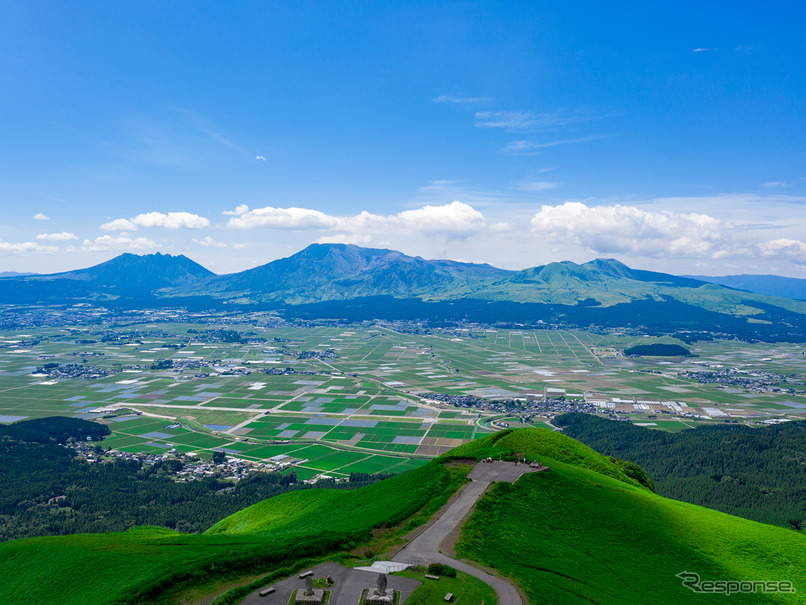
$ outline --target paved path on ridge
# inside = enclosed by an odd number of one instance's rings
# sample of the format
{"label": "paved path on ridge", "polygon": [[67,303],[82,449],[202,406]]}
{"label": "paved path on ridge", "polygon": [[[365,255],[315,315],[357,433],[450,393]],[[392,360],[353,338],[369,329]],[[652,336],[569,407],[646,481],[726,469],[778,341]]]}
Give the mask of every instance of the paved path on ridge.
{"label": "paved path on ridge", "polygon": [[409,562],[414,561],[447,564],[454,568],[477,578],[488,584],[495,590],[499,605],[527,605],[511,583],[473,566],[439,552],[439,546],[448,535],[463,519],[493,481],[515,482],[523,473],[548,470],[544,467],[537,469],[521,464],[497,461],[492,463],[477,463],[469,475],[471,482],[465,486],[459,495],[434,523],[394,556],[391,560],[399,562]]}

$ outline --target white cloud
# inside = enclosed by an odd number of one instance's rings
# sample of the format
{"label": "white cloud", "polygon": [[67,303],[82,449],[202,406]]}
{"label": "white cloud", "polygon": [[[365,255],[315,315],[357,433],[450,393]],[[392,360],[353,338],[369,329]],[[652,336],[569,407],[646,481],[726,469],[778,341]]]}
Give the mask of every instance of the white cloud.
{"label": "white cloud", "polygon": [[130,219],[115,219],[100,226],[101,229],[109,231],[128,231],[135,230],[139,227],[145,227],[150,228],[157,227],[169,229],[173,230],[182,228],[189,229],[201,229],[209,226],[210,222],[207,218],[194,214],[186,212],[170,212],[166,213],[156,212],[150,212],[137,215]]}
{"label": "white cloud", "polygon": [[249,211],[249,206],[245,204],[241,204],[231,211],[223,211],[222,215],[237,216],[245,214]]}
{"label": "white cloud", "polygon": [[698,53],[699,52],[704,52],[712,50],[711,48],[695,48],[692,52]]}
{"label": "white cloud", "polygon": [[332,229],[338,226],[338,219],[316,210],[295,207],[283,208],[267,207],[250,210],[244,205],[237,208],[233,213],[238,215],[229,219],[227,226],[237,228],[267,227],[277,229],[306,230]]}
{"label": "white cloud", "polygon": [[37,213],[31,217],[35,220],[45,221],[50,220],[50,217],[40,212],[41,213]]}
{"label": "white cloud", "polygon": [[316,241],[316,243],[323,244],[333,243],[352,244],[362,246],[366,246],[372,244],[372,236],[367,234],[359,234],[338,233],[320,237]]}
{"label": "white cloud", "polygon": [[193,239],[194,242],[205,247],[226,248],[229,246],[226,243],[215,241],[212,237],[208,236],[202,239]]}
{"label": "white cloud", "polygon": [[95,238],[95,240],[85,240],[80,248],[84,251],[127,250],[142,250],[154,248],[157,244],[153,241],[144,237],[133,238],[124,232],[117,236],[105,235]]}
{"label": "white cloud", "polygon": [[781,238],[759,244],[758,246],[763,256],[774,256],[787,258],[793,262],[800,265],[806,264],[806,243],[802,241],[786,238]]}
{"label": "white cloud", "polygon": [[259,155],[257,157],[256,155],[256,160],[265,162],[266,160],[265,156]]}
{"label": "white cloud", "polygon": [[726,234],[726,225],[716,218],[703,214],[647,211],[636,207],[618,205],[590,207],[578,202],[567,202],[557,206],[544,206],[532,217],[531,226],[535,233],[553,240],[574,243],[594,252],[609,254],[632,254],[656,257],[667,255],[684,256],[710,256],[717,258],[725,254],[742,252],[728,245]]}
{"label": "white cloud", "polygon": [[129,219],[115,219],[111,221],[103,224],[99,227],[103,230],[110,231],[127,231],[136,230],[137,226]]}
{"label": "white cloud", "polygon": [[494,233],[504,233],[514,231],[518,228],[515,224],[506,222],[497,222],[489,225],[489,230]]}
{"label": "white cloud", "polygon": [[486,223],[484,215],[470,206],[459,201],[455,201],[450,204],[441,206],[426,206],[420,209],[405,211],[400,213],[394,217],[390,217],[390,222],[399,222],[404,228],[414,231],[426,233],[442,233],[454,236],[467,236],[484,228]]}
{"label": "white cloud", "polygon": [[274,229],[297,230],[344,231],[342,235],[369,234],[379,231],[400,230],[428,234],[444,234],[450,237],[465,237],[484,228],[487,222],[483,214],[472,207],[459,201],[455,201],[449,204],[440,206],[428,205],[418,209],[403,211],[394,215],[379,215],[364,211],[356,215],[343,217],[326,214],[316,210],[295,207],[285,208],[268,207],[250,210],[240,205],[236,210],[224,213],[234,217],[229,219],[227,227],[240,228],[266,227]]}
{"label": "white cloud", "polygon": [[72,233],[68,232],[62,232],[60,233],[42,233],[37,235],[36,238],[39,240],[62,241],[66,241],[78,239],[76,235]]}
{"label": "white cloud", "polygon": [[35,253],[54,253],[58,251],[58,247],[45,245],[35,242],[23,242],[15,243],[0,241],[0,253],[16,254]]}

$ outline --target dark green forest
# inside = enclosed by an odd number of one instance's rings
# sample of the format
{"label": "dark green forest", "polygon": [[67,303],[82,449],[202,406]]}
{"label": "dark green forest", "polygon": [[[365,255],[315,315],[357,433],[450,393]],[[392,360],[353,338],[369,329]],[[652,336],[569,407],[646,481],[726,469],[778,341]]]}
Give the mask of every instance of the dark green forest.
{"label": "dark green forest", "polygon": [[707,507],[752,520],[784,526],[799,530],[806,528],[806,421],[792,422],[759,428],[733,424],[703,426],[674,433],[646,429],[627,422],[610,420],[587,414],[571,413],[558,416],[552,422],[567,434],[603,454],[635,462],[645,469],[653,479],[656,492],[663,496]]}
{"label": "dark green forest", "polygon": [[[159,525],[180,531],[197,533],[205,530],[226,516],[272,496],[309,486],[298,481],[295,474],[256,472],[236,483],[212,477],[190,482],[175,482],[175,473],[182,466],[179,460],[169,460],[152,465],[118,459],[113,462],[89,463],[78,457],[75,450],[64,445],[69,438],[84,439],[89,436],[96,440],[109,433],[107,426],[78,419],[57,417],[23,421],[9,425],[0,425],[0,541],[34,536],[121,531],[137,525]],[[352,475],[349,484],[321,480],[316,487],[358,488],[391,475]]]}

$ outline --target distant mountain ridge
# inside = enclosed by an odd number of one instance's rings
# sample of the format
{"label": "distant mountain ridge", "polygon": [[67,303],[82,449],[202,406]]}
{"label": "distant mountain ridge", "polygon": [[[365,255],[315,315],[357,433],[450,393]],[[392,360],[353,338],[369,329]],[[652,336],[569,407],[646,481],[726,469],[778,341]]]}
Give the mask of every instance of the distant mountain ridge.
{"label": "distant mountain ridge", "polygon": [[690,278],[765,295],[802,300],[806,300],[806,279],[767,275],[740,274],[742,275],[714,276],[688,276]]}
{"label": "distant mountain ridge", "polygon": [[53,274],[24,276],[23,281],[33,284],[42,284],[46,282],[58,283],[61,287],[67,279],[76,282],[89,291],[120,296],[133,296],[153,293],[161,289],[178,287],[210,277],[216,274],[183,255],[174,256],[160,253],[145,255],[125,253],[110,260],[88,268]]}
{"label": "distant mountain ridge", "polygon": [[344,244],[312,244],[298,253],[235,274],[217,275],[183,255],[151,254],[142,256],[128,253],[89,268],[48,275],[0,277],[0,302],[21,304],[94,302],[138,307],[194,304],[194,308],[240,305],[293,309],[287,313],[317,313],[324,309],[328,317],[378,318],[382,306],[395,317],[413,318],[412,313],[422,313],[434,320],[447,314],[474,322],[481,316],[494,323],[498,309],[512,321],[618,326],[637,325],[652,326],[655,331],[694,330],[773,340],[806,337],[806,302],[752,293],[691,278],[634,269],[614,259],[597,259],[580,265],[569,261],[555,262],[518,271],[502,269],[487,265],[409,256],[397,251]]}

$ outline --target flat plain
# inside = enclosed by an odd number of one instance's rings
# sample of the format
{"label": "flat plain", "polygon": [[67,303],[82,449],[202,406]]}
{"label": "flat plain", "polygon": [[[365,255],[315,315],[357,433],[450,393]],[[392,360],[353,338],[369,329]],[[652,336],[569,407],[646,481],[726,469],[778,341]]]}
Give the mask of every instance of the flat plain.
{"label": "flat plain", "polygon": [[[122,451],[157,454],[175,451],[209,457],[215,450],[245,460],[285,464],[305,480],[321,474],[342,478],[352,473],[403,472],[489,431],[491,419],[542,423],[552,415],[540,411],[538,402],[549,400],[560,406],[584,406],[609,414],[616,412],[652,429],[676,431],[711,422],[771,422],[806,417],[806,348],[802,344],[705,341],[692,344],[692,358],[624,357],[623,349],[648,340],[639,334],[543,329],[496,329],[476,327],[426,330],[394,324],[330,325],[293,325],[261,313],[237,316],[200,314],[189,321],[186,315],[164,311],[60,327],[36,327],[0,332],[0,422],[54,415],[69,415],[106,422],[113,432],[103,445]],[[463,395],[497,403],[484,409],[461,402]]]}

